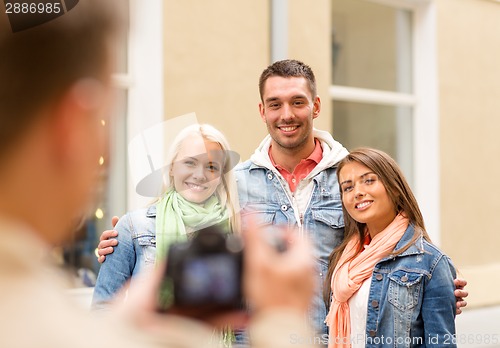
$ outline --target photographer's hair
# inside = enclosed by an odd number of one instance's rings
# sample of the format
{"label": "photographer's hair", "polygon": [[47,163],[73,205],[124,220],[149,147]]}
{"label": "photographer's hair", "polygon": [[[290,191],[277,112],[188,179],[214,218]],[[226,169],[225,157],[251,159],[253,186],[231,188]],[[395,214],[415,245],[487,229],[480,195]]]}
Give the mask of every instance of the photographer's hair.
{"label": "photographer's hair", "polygon": [[[193,124],[180,131],[171,144],[166,157],[167,171],[164,176],[164,192],[174,188],[173,178],[170,174],[170,169],[175,161],[184,141],[188,138],[194,136],[201,137],[206,141],[217,143],[224,152],[231,150],[226,137],[218,130],[212,126],[207,124]],[[226,152],[224,165],[221,174],[221,182],[215,191],[219,199],[221,205],[227,209],[230,221],[232,231],[236,233],[240,231],[239,207],[239,203],[235,177],[231,169],[233,168],[236,163],[231,163],[231,159]]]}
{"label": "photographer's hair", "polygon": [[275,62],[266,68],[261,74],[259,81],[259,89],[261,101],[263,102],[263,95],[265,84],[268,78],[276,76],[287,78],[292,77],[301,77],[305,78],[308,82],[313,101],[317,94],[316,82],[314,74],[311,68],[307,65],[302,62],[297,60],[288,59]]}
{"label": "photographer's hair", "polygon": [[[396,161],[383,151],[370,148],[358,148],[349,153],[346,157],[339,162],[337,169],[337,179],[345,165],[351,163],[358,163],[367,167],[377,176],[384,186],[391,201],[392,201],[395,213],[403,213],[409,219],[409,223],[414,227],[414,234],[411,240],[402,248],[392,255],[397,255],[408,249],[419,237],[423,237],[427,241],[431,242],[430,238],[425,230],[423,218],[419,207],[415,197],[409,185]],[[324,293],[324,300],[329,306],[329,299],[331,288],[331,278],[336,265],[341,255],[347,244],[352,238],[356,238],[360,241],[357,255],[363,248],[364,235],[366,224],[357,222],[348,214],[342,202],[343,215],[345,224],[344,241],[330,254],[328,272],[325,280]],[[341,198],[342,196],[342,189],[340,188]]]}
{"label": "photographer's hair", "polygon": [[43,108],[48,108],[60,98],[80,79],[90,78],[100,80],[109,75],[111,54],[110,45],[121,29],[121,16],[117,16],[117,10],[115,1],[87,0],[80,0],[78,4],[70,11],[48,22],[17,32],[12,32],[4,8],[0,14],[0,157],[4,156],[15,144],[35,121]]}

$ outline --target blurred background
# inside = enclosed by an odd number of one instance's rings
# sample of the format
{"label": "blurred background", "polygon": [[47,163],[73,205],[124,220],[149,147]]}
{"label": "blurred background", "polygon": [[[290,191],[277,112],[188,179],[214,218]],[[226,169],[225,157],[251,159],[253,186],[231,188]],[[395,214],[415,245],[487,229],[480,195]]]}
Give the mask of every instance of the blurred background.
{"label": "blurred background", "polygon": [[131,180],[127,152],[128,142],[143,130],[164,120],[195,111],[199,122],[210,123],[226,134],[233,148],[246,161],[267,132],[258,114],[258,79],[261,71],[274,61],[286,58],[300,59],[312,67],[316,76],[323,109],[315,127],[328,131],[349,149],[364,145],[382,149],[397,159],[408,177],[420,203],[431,238],[452,258],[462,277],[468,280],[469,302],[468,310],[500,305],[500,259],[497,249],[499,234],[495,219],[500,211],[496,178],[500,173],[500,63],[500,2],[496,0],[210,0],[123,0],[129,15],[130,29],[116,53],[117,68],[114,81],[118,94],[117,117],[109,126],[113,133],[112,154],[101,157],[103,185],[99,186],[101,201],[74,236],[73,244],[60,251],[63,263],[75,272],[78,287],[91,286],[99,268],[94,254],[100,232],[111,227],[111,217],[148,204],[150,199],[138,195]]}

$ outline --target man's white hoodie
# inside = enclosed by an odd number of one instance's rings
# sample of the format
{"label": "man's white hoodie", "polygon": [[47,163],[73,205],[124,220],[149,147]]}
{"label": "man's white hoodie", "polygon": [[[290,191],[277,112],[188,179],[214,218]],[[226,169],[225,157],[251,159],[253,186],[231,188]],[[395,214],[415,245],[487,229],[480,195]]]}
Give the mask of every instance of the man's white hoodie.
{"label": "man's white hoodie", "polygon": [[269,157],[269,148],[271,144],[271,136],[267,135],[250,158],[253,163],[271,170],[279,179],[283,188],[287,195],[294,210],[297,223],[300,228],[302,224],[302,217],[307,208],[311,198],[314,185],[313,178],[326,169],[334,166],[348,154],[348,150],[341,144],[335,140],[329,132],[313,129],[313,134],[314,138],[319,140],[323,151],[322,160],[316,166],[298,185],[294,193],[292,193],[287,182],[279,172],[273,165]]}

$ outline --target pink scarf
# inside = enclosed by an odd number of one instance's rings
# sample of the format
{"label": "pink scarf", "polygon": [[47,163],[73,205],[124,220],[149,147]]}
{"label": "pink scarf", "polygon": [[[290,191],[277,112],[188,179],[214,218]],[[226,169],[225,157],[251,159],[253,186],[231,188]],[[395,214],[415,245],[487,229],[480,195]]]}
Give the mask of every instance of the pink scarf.
{"label": "pink scarf", "polygon": [[350,342],[351,327],[350,326],[350,310],[348,301],[361,286],[364,281],[370,277],[376,264],[383,258],[389,255],[403,235],[407,228],[409,223],[408,219],[399,213],[392,222],[382,231],[376,235],[365,249],[351,260],[347,262],[358,250],[359,241],[355,238],[351,239],[344,250],[335,268],[332,276],[331,285],[333,295],[329,313],[326,318],[325,323],[329,326],[330,338],[328,347],[351,347]]}

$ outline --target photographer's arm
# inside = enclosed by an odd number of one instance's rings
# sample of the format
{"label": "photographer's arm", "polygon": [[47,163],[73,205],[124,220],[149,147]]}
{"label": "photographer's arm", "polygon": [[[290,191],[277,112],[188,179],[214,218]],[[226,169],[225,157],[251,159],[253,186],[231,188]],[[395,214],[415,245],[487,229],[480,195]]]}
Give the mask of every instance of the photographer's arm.
{"label": "photographer's arm", "polygon": [[[287,245],[286,251],[277,251],[264,236],[264,231],[253,227],[245,233],[244,287],[246,299],[250,302],[252,308],[249,330],[252,347],[264,348],[295,347],[309,347],[313,344],[312,333],[307,323],[306,314],[314,289],[314,264],[309,245],[293,233],[285,234]],[[149,334],[148,339],[167,344],[182,342],[185,347],[207,346],[209,342],[219,344],[213,341],[213,327],[226,327],[228,322],[234,325],[240,320],[246,321],[246,312],[221,313],[208,317],[194,319],[179,312],[177,315],[161,314],[156,310],[156,297],[164,271],[159,267],[147,276],[147,280],[132,282],[125,305],[118,313],[119,317],[128,321],[130,326],[142,328]]]}
{"label": "photographer's arm", "polygon": [[306,316],[314,290],[314,264],[309,244],[295,233],[289,232],[284,234],[287,244],[287,249],[281,253],[268,243],[264,237],[264,231],[252,228],[244,233],[245,243],[245,273],[244,286],[246,293],[246,297],[251,307],[252,317],[249,330],[252,346],[259,347],[277,347],[308,346],[313,344],[312,332],[307,323]]}

